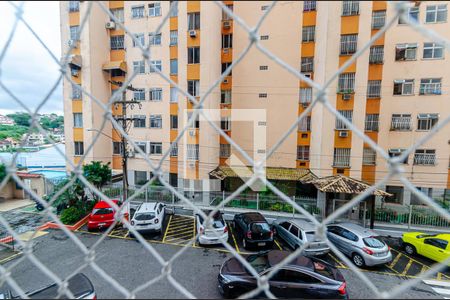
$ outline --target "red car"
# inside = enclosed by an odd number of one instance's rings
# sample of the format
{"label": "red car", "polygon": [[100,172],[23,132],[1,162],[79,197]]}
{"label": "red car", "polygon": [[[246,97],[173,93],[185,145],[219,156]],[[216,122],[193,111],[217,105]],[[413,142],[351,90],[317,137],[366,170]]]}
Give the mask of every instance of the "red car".
{"label": "red car", "polygon": [[[105,201],[99,201],[94,207],[90,215],[89,215],[87,227],[89,231],[98,229],[107,228],[113,224],[116,211]],[[121,204],[119,200],[112,200],[116,205],[120,206]]]}

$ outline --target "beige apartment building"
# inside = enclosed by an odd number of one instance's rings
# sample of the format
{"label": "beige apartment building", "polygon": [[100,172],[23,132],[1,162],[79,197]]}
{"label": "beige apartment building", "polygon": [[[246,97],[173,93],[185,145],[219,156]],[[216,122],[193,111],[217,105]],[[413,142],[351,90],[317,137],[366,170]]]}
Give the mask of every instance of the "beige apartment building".
{"label": "beige apartment building", "polygon": [[[331,104],[392,156],[397,156],[450,114],[449,90],[450,60],[443,48],[397,20],[394,25],[336,79],[326,91]],[[129,134],[151,161],[158,162],[182,129],[192,103],[144,62],[141,50],[133,39],[97,5],[93,5],[78,42],[77,31],[89,5],[84,1],[61,2],[61,30],[63,51],[75,42],[70,68],[72,80],[105,104],[118,86],[110,82],[122,82],[135,72],[139,73],[131,81],[134,91],[128,90],[122,99],[140,101],[141,106],[127,107],[127,117],[133,119]],[[207,1],[178,2],[177,9],[162,26],[160,32],[155,32],[170,9],[170,1],[102,1],[103,5],[145,46],[151,44],[151,63],[180,87],[199,99],[231,63],[240,56],[249,43],[248,33],[223,12],[217,4]],[[259,29],[261,44],[278,57],[322,85],[395,14],[395,2],[381,1],[279,1]],[[220,110],[214,121],[251,156],[263,153],[265,149],[255,149],[254,123],[233,120],[233,109],[265,110],[265,117],[256,124],[265,127],[267,149],[273,146],[311,102],[315,94],[309,86],[253,47],[225,79],[213,89],[202,106],[206,109]],[[385,161],[323,106],[317,104],[309,115],[267,161],[267,167],[278,168],[296,174],[309,170],[319,177],[341,174],[372,183],[379,181],[388,174],[389,169]],[[210,172],[227,169],[227,158],[234,154],[243,159],[210,125],[200,119],[184,136],[163,163],[163,175],[171,184],[183,189],[220,189],[220,180],[212,178]],[[408,180],[432,197],[441,197],[450,190],[450,126],[446,126],[407,158],[403,166]],[[64,80],[66,154],[77,163],[98,133],[105,113],[96,103]],[[448,1],[412,1],[407,15],[428,28],[449,39]],[[87,154],[87,160],[110,161],[115,170],[121,170],[121,136],[107,123],[97,143]],[[266,1],[223,1],[252,28],[272,2]],[[128,173],[130,184],[140,184],[151,176],[147,162],[137,153],[128,159]],[[397,178],[393,178],[382,188],[395,196],[386,201],[404,204],[419,203]],[[121,106],[112,106],[113,115],[122,116]]]}

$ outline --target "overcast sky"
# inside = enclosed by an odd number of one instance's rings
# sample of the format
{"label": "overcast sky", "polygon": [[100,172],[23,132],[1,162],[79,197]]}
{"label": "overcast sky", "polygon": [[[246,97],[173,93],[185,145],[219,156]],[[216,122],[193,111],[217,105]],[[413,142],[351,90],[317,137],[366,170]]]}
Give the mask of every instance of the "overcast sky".
{"label": "overcast sky", "polygon": [[[12,41],[3,60],[0,65],[0,80],[20,99],[31,109],[35,109],[58,79],[59,73],[59,67],[49,54],[27,28],[23,23],[19,23]],[[61,55],[59,9],[59,2],[43,1],[26,1],[24,7],[24,18],[52,52],[59,61]],[[2,52],[15,20],[15,8],[7,2],[0,1],[0,22],[2,30],[0,32],[0,52]],[[45,113],[55,112],[59,114],[63,113],[62,82],[40,112]],[[24,110],[0,87],[0,114]]]}

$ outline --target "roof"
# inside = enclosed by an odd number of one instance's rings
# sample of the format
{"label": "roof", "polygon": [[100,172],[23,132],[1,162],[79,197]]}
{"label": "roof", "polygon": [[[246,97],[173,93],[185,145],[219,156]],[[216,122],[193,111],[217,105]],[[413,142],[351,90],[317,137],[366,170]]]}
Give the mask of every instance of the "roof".
{"label": "roof", "polygon": [[295,220],[290,220],[290,222],[296,225],[301,229],[305,231],[315,231],[315,226],[312,222],[305,220],[297,219],[293,219]]}
{"label": "roof", "polygon": [[[269,252],[268,253],[268,257],[269,265],[271,266],[275,266],[288,256],[291,252],[287,251],[277,250],[273,250]],[[286,265],[287,266],[298,266],[314,270],[314,266],[312,261],[310,258],[300,255]]]}
{"label": "roof", "polygon": [[[109,202],[104,201],[100,201],[96,203],[94,207],[95,209],[100,208],[108,208],[112,207],[107,203]],[[119,200],[111,200],[117,205]]]}
{"label": "roof", "polygon": [[109,71],[115,69],[119,69],[125,72],[127,72],[127,63],[124,61],[112,61],[103,64],[102,69],[105,71]]}
{"label": "roof", "polygon": [[349,230],[358,235],[363,237],[378,236],[378,234],[371,230],[363,227],[359,225],[354,223],[346,222],[347,223],[342,223],[330,224],[330,226],[336,225]]}
{"label": "roof", "polygon": [[[308,169],[287,168],[277,167],[266,167],[265,170],[267,179],[272,180],[284,180],[299,181],[303,182],[318,178]],[[212,175],[211,176],[222,180],[226,178],[250,178],[253,174],[253,167],[239,167],[219,166],[208,174]]]}
{"label": "roof", "polygon": [[39,178],[43,175],[34,173],[21,172],[17,172],[16,174],[21,178]]}
{"label": "roof", "polygon": [[[317,189],[323,192],[343,193],[352,194],[360,194],[367,190],[371,185],[363,181],[357,180],[353,178],[338,174],[339,175],[330,176],[309,180],[307,183],[313,184]],[[372,194],[377,196],[381,196],[388,197],[393,195],[377,188]]]}
{"label": "roof", "polygon": [[147,203],[142,203],[139,207],[137,211],[141,212],[146,211],[155,211],[157,206],[157,202],[145,202]]}

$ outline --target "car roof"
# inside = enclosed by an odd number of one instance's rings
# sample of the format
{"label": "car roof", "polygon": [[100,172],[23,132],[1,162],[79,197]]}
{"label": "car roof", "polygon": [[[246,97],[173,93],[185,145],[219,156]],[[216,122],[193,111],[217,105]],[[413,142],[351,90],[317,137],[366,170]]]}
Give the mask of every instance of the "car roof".
{"label": "car roof", "polygon": [[363,227],[357,224],[348,222],[343,222],[345,223],[340,223],[330,224],[330,226],[336,225],[351,231],[352,232],[358,235],[363,237],[378,236],[375,232],[369,229]]}
{"label": "car roof", "polygon": [[299,220],[288,220],[293,224],[294,224],[301,229],[305,231],[315,231],[315,226],[312,222],[305,220],[297,219]]}
{"label": "car roof", "polygon": [[141,204],[136,212],[154,212],[156,210],[157,206],[160,203],[156,202],[146,202]]}
{"label": "car roof", "polygon": [[[94,207],[95,209],[104,208],[110,208],[111,206],[108,202],[104,201],[100,201],[96,203]],[[117,205],[119,201],[120,200],[112,200],[112,202],[113,202]]]}
{"label": "car roof", "polygon": [[[314,266],[313,261],[309,258],[305,256],[298,256],[293,260],[284,266],[288,267],[290,266],[301,267],[306,268],[312,271],[314,271]],[[269,265],[272,267],[276,265],[286,258],[290,253],[289,251],[275,250],[271,250],[273,251],[268,252],[268,257]]]}
{"label": "car roof", "polygon": [[247,213],[242,213],[241,215],[249,219],[250,222],[253,222],[264,221],[265,223],[266,219],[259,213],[253,212],[249,212]]}

